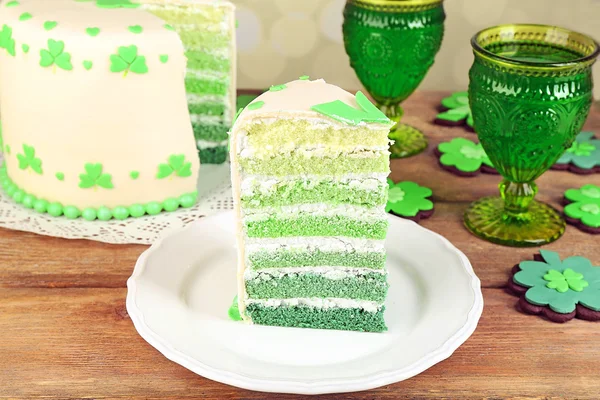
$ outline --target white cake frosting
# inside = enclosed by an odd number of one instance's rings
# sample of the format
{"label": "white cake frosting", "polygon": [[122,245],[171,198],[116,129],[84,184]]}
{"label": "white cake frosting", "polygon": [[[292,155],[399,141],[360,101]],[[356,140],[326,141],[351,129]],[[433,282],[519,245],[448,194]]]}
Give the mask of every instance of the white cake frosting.
{"label": "white cake frosting", "polygon": [[[102,8],[100,0],[81,1],[67,0],[19,0],[15,6],[0,5],[0,28],[9,27],[15,44],[14,55],[0,47],[0,103],[5,159],[9,177],[19,188],[37,198],[81,209],[124,206],[157,202],[195,192],[199,163],[187,105],[184,81],[186,62],[182,41],[177,33],[167,28],[164,21],[141,8]],[[90,172],[85,169],[88,164],[100,164],[104,183],[83,188],[80,175]],[[19,154],[27,156],[23,145],[33,148],[41,163],[41,173],[20,166]],[[172,155],[183,161],[184,168],[177,161],[172,173],[166,177],[158,178],[161,163],[168,165]],[[62,52],[51,65],[47,66],[51,45]],[[125,70],[117,71],[124,63],[131,63]],[[130,52],[120,52],[124,47]]]}

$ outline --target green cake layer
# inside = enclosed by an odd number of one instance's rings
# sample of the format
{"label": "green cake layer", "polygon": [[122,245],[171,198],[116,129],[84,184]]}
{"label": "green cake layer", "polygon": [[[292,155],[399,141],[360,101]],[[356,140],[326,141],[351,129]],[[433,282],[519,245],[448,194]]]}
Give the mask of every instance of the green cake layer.
{"label": "green cake layer", "polygon": [[214,32],[203,30],[190,30],[180,29],[178,25],[176,29],[186,48],[199,49],[204,49],[227,48],[230,46],[230,36],[227,34],[223,34],[219,32]]}
{"label": "green cake layer", "polygon": [[329,279],[321,275],[308,273],[300,273],[259,279],[245,280],[247,295],[254,299],[266,299],[275,298],[279,299],[298,298],[343,298],[384,302],[388,287],[386,275],[378,273],[370,273],[363,276],[350,277],[341,279]]}
{"label": "green cake layer", "polygon": [[316,249],[311,251],[289,250],[279,250],[271,251],[263,250],[249,254],[248,257],[249,266],[253,269],[279,268],[288,267],[307,267],[330,266],[343,266],[348,267],[382,269],[385,266],[386,256],[385,252],[326,252]]}
{"label": "green cake layer", "polygon": [[206,95],[220,95],[224,96],[227,95],[229,86],[228,78],[220,80],[203,79],[194,77],[193,75],[188,75],[185,79],[185,85],[187,93],[190,93]]}
{"label": "green cake layer", "polygon": [[205,102],[201,103],[188,103],[189,114],[210,115],[223,115],[226,109],[225,103],[220,102]]}
{"label": "green cake layer", "polygon": [[332,205],[346,204],[370,206],[378,206],[385,205],[387,201],[388,184],[383,184],[375,190],[366,190],[353,187],[348,183],[329,181],[318,181],[315,183],[303,180],[289,180],[280,182],[272,186],[271,190],[268,194],[257,190],[251,195],[243,195],[241,198],[241,206],[254,208],[309,203],[324,203]]}
{"label": "green cake layer", "polygon": [[218,8],[214,8],[209,10],[205,7],[193,13],[193,8],[188,7],[176,8],[172,6],[167,9],[154,8],[150,10],[151,13],[170,23],[172,25],[178,30],[178,25],[188,24],[201,25],[209,24],[216,25],[222,22],[226,16],[225,10]]}
{"label": "green cake layer", "polygon": [[202,164],[221,164],[225,162],[227,158],[228,154],[228,150],[227,146],[220,146],[216,147],[208,148],[203,148],[199,149],[199,157]]}
{"label": "green cake layer", "polygon": [[256,221],[248,221],[244,222],[247,236],[257,238],[269,238],[303,236],[341,236],[358,238],[377,239],[385,239],[388,225],[387,219],[383,220],[363,221],[365,220],[355,220],[340,216],[317,216],[306,213],[298,213],[298,217],[292,219],[286,218],[281,219],[276,217],[270,217],[267,219]]}
{"label": "green cake layer", "polygon": [[210,125],[198,123],[192,123],[194,134],[196,140],[200,140],[217,142],[221,142],[228,139],[228,126],[224,124],[214,124]]}
{"label": "green cake layer", "polygon": [[317,175],[342,175],[350,173],[378,173],[389,172],[389,154],[382,154],[374,158],[363,158],[339,157],[335,158],[323,157],[316,157],[308,158],[304,155],[293,152],[289,155],[274,157],[269,159],[247,158],[240,158],[239,163],[245,173],[250,174],[278,176],[282,176],[302,174]]}
{"label": "green cake layer", "polygon": [[206,52],[202,52],[193,50],[188,50],[185,54],[188,60],[187,68],[191,70],[209,70],[214,72],[229,73],[231,62],[229,59],[214,55]]}
{"label": "green cake layer", "polygon": [[369,312],[359,309],[344,309],[338,308],[323,310],[303,306],[270,308],[255,304],[249,304],[245,311],[256,324],[276,326],[327,329],[348,330],[370,332],[382,332],[387,330],[383,315],[385,307],[376,312]]}
{"label": "green cake layer", "polygon": [[294,138],[294,144],[298,147],[309,147],[317,145],[326,147],[328,149],[352,149],[358,147],[376,147],[387,148],[389,140],[386,135],[376,134],[374,131],[367,128],[357,129],[335,129],[332,127],[326,127],[316,128],[310,122],[303,120],[296,120],[292,121],[283,119],[270,124],[252,124],[247,127],[248,133],[248,145],[255,149],[267,149],[267,146],[272,146],[275,149],[290,143],[290,138]]}

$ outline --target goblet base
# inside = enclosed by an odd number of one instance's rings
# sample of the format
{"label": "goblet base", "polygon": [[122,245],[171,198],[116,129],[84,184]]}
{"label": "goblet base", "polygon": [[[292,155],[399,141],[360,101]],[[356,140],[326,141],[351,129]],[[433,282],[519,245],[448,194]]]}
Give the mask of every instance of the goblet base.
{"label": "goblet base", "polygon": [[406,158],[420,153],[427,148],[427,140],[421,131],[409,125],[399,123],[389,132],[389,138],[395,141],[390,147],[391,158]]}
{"label": "goblet base", "polygon": [[464,215],[464,223],[468,230],[477,236],[491,242],[503,245],[517,247],[534,247],[550,243],[561,237],[565,229],[565,222],[557,211],[546,204],[534,201],[529,204],[528,212],[517,216],[506,215],[504,208],[504,200],[499,197],[485,197],[471,204]]}

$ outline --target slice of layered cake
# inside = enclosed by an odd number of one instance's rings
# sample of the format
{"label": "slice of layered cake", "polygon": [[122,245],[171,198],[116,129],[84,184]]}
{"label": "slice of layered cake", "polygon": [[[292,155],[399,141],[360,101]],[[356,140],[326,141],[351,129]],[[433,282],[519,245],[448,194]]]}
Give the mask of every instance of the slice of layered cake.
{"label": "slice of layered cake", "polygon": [[235,26],[234,7],[230,2],[223,0],[141,0],[142,8],[156,15],[168,23],[166,28],[176,30],[183,42],[187,59],[187,72],[185,81],[189,111],[202,164],[219,164],[226,161],[227,155],[228,132],[235,114],[235,97],[236,93],[235,72]]}
{"label": "slice of layered cake", "polygon": [[389,168],[388,133],[392,123],[360,92],[355,96],[322,80],[302,79],[274,87],[249,104],[239,116],[231,132],[232,183],[237,220],[238,270],[238,304],[242,319],[255,324],[378,332],[386,330],[383,316],[385,299],[388,288],[384,244],[388,224],[385,209]]}

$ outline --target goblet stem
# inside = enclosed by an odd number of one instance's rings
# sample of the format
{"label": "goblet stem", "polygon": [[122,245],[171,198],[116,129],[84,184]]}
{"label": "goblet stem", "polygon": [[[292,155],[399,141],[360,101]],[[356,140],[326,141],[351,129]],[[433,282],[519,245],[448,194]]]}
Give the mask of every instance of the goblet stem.
{"label": "goblet stem", "polygon": [[538,189],[537,185],[533,182],[518,183],[505,179],[499,184],[500,195],[504,201],[504,209],[505,219],[524,222],[530,220],[529,207],[530,204],[537,193]]}
{"label": "goblet stem", "polygon": [[398,104],[384,104],[377,101],[377,104],[381,111],[391,120],[396,124],[390,129],[389,138],[395,142],[390,147],[391,158],[405,158],[419,153],[426,149],[427,145],[427,141],[423,134],[417,129],[405,124],[399,122],[404,113],[403,108]]}

